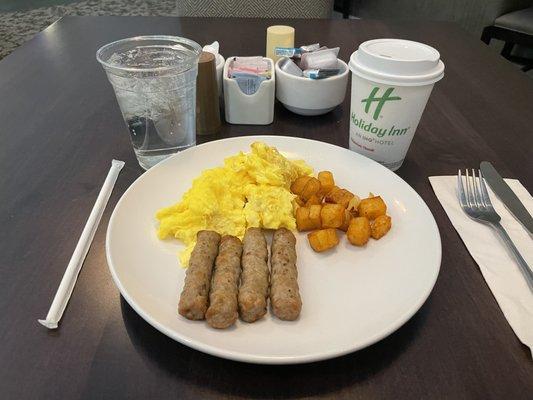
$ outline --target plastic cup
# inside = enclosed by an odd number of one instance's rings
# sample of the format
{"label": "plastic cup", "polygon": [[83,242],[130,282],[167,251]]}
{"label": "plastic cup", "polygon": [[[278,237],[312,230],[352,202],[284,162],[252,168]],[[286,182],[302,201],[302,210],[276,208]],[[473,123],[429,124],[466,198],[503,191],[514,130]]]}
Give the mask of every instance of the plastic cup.
{"label": "plastic cup", "polygon": [[377,39],[362,43],[351,56],[349,65],[352,75],[350,130],[349,148],[368,157],[395,171],[402,165],[435,82],[444,77],[444,65],[437,50],[422,43],[396,39]]}
{"label": "plastic cup", "polygon": [[121,40],[105,45],[97,51],[96,58],[102,65],[115,92],[118,103],[129,131],[134,150],[139,163],[145,169],[149,168],[176,152],[193,146],[196,142],[196,83],[199,57],[201,50],[200,45],[188,39],[170,36],[140,36]]}

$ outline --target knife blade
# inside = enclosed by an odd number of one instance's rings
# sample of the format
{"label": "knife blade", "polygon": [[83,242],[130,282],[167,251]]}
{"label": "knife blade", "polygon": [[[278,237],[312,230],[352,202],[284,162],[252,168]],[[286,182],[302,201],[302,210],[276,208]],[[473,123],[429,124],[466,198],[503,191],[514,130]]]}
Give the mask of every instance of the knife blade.
{"label": "knife blade", "polygon": [[511,213],[513,214],[516,219],[520,221],[525,228],[533,235],[533,218],[516,195],[499,174],[490,162],[484,161],[480,165],[480,169],[485,180]]}

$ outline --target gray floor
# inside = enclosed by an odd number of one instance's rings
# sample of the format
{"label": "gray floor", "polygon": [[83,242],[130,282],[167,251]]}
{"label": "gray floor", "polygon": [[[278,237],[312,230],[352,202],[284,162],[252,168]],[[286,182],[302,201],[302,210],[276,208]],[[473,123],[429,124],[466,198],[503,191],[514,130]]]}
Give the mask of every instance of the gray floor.
{"label": "gray floor", "polygon": [[71,3],[77,2],[79,0],[0,0],[0,11],[2,12],[15,11],[28,10],[43,7],[66,4]]}
{"label": "gray floor", "polygon": [[[108,15],[175,16],[179,15],[179,3],[175,0],[88,0],[66,4],[40,7],[27,10],[21,10],[5,12],[0,12],[0,59],[11,53],[14,49],[63,16],[68,15]],[[35,0],[27,0],[25,4],[47,3],[48,0],[41,1]]]}

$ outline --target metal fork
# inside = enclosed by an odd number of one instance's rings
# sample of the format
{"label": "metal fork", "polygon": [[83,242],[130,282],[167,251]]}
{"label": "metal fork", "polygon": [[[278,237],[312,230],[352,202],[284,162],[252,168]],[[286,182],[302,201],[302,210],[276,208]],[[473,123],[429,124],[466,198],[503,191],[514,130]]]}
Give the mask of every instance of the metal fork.
{"label": "metal fork", "polygon": [[[470,176],[467,168],[465,171],[465,179],[466,185],[463,185],[463,178],[460,169],[458,172],[458,192],[460,205],[465,213],[474,220],[487,224],[494,228],[500,236],[516,260],[521,272],[525,279],[531,291],[533,292],[533,273],[528,265],[515,246],[507,233],[500,223],[501,218],[493,208],[482,174],[478,169],[478,178],[476,178],[476,174],[473,168]],[[466,186],[466,191],[463,187]]]}

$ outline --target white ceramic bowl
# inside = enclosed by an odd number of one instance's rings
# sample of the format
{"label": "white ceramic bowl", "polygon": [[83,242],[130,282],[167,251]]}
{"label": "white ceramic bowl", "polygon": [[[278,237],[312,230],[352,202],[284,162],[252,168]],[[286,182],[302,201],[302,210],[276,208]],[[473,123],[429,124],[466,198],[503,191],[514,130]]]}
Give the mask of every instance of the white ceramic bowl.
{"label": "white ceramic bowl", "polygon": [[222,77],[224,68],[225,60],[223,56],[219,54],[216,57],[216,74],[218,90],[219,96],[222,96],[223,87],[222,83],[223,81]]}
{"label": "white ceramic bowl", "polygon": [[276,80],[276,98],[289,110],[297,114],[308,116],[324,114],[332,110],[344,101],[348,79],[349,69],[346,63],[338,58],[338,67],[341,71],[339,75],[333,76],[325,79],[315,80],[303,77],[298,77],[287,73],[280,69],[279,65],[283,58],[277,61],[275,66]]}

